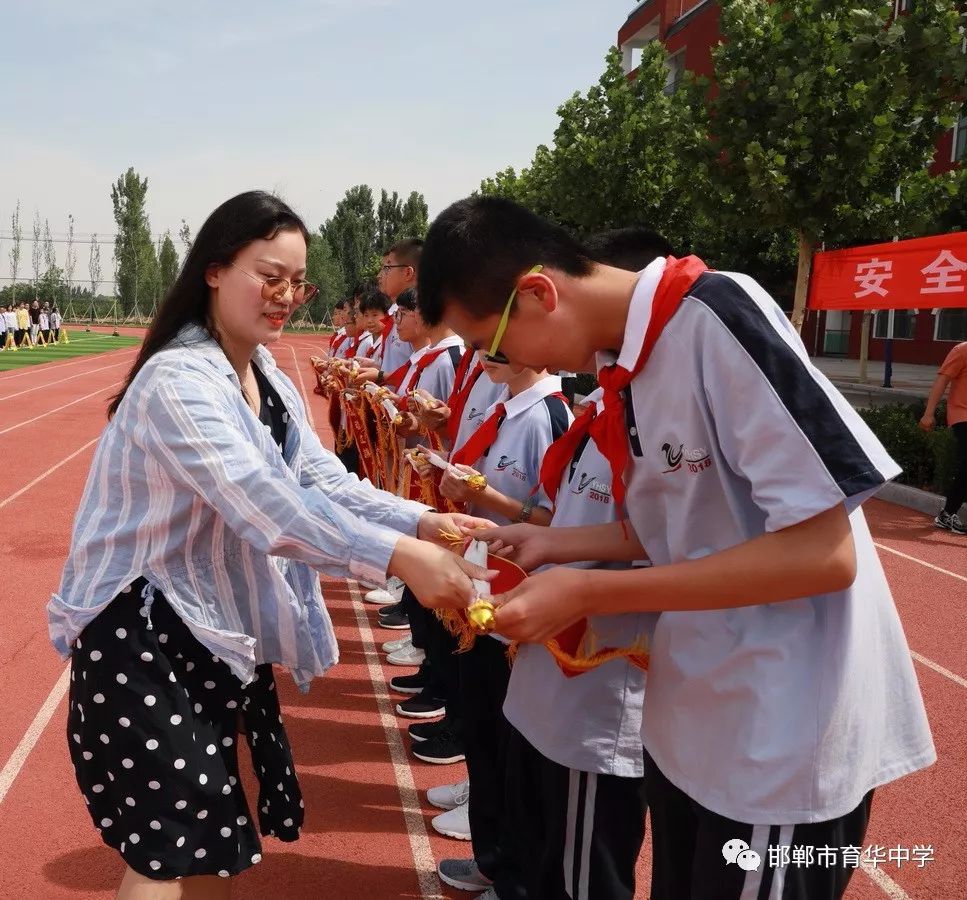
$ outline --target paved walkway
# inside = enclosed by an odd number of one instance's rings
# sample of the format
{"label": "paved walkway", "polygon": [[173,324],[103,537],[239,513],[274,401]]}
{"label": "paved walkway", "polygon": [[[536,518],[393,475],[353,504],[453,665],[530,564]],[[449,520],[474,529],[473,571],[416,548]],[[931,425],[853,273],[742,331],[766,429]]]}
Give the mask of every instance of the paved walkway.
{"label": "paved walkway", "polygon": [[856,406],[879,406],[895,402],[913,402],[928,395],[937,373],[937,367],[902,363],[893,363],[892,388],[882,388],[884,365],[883,361],[869,361],[867,365],[867,383],[861,383],[859,376],[859,360],[823,357],[818,357],[811,360],[844,394]]}

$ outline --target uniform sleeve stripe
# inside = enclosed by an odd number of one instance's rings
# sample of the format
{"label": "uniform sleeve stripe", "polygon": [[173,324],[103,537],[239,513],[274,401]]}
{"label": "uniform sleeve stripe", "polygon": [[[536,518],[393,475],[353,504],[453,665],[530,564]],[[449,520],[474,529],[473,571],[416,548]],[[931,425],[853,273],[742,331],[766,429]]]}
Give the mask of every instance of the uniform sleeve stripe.
{"label": "uniform sleeve stripe", "polygon": [[556,441],[560,437],[569,429],[570,424],[569,411],[566,401],[556,396],[551,395],[544,398],[544,402],[547,408],[550,420],[552,432],[552,441]]}
{"label": "uniform sleeve stripe", "polygon": [[447,348],[448,355],[455,373],[459,368],[464,351],[464,347],[460,346],[455,346]]}
{"label": "uniform sleeve stripe", "polygon": [[734,280],[720,273],[704,273],[688,295],[703,303],[722,323],[757,365],[846,497],[869,491],[884,483],[885,479],[822,387],[812,376],[805,362],[776,331],[756,301]]}

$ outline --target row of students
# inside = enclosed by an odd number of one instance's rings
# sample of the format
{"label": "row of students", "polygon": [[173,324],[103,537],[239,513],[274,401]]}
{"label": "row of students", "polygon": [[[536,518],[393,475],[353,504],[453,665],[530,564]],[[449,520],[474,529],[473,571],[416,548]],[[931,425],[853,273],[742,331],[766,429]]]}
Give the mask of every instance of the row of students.
{"label": "row of students", "polygon": [[36,322],[33,321],[32,312],[25,302],[18,305],[0,306],[0,350],[23,346],[57,342],[60,338],[60,331],[62,324],[62,317],[57,307],[50,308],[45,304],[42,308],[36,304]]}
{"label": "row of students", "polygon": [[[604,630],[620,616],[650,616],[650,659],[639,733],[644,790],[652,820],[653,899],[768,897],[807,899],[843,897],[852,872],[844,858],[829,866],[815,848],[863,845],[875,789],[933,763],[936,757],[907,643],[860,505],[899,470],[857,414],[814,367],[783,312],[760,286],[742,274],[711,272],[698,259],[659,256],[637,273],[599,263],[565,231],[500,198],[471,198],[451,206],[433,223],[427,238],[419,276],[419,305],[426,322],[446,322],[472,347],[522,367],[575,371],[594,365],[603,396],[545,455],[540,483],[559,511],[549,529],[529,523],[498,527],[478,535],[534,574],[498,601],[496,628],[524,645],[524,668],[514,668],[504,714],[514,722],[506,781],[510,794],[538,781],[552,811],[577,798],[567,813],[563,849],[545,834],[544,809],[511,802],[531,897],[631,897],[594,871],[595,844],[582,844],[601,779],[592,786],[566,725],[536,725],[534,719],[554,720],[559,692],[514,690],[550,664],[541,645],[584,619]],[[591,470],[610,472],[614,521],[567,520],[568,501],[584,480],[573,482],[592,443],[601,457]],[[609,742],[635,740],[587,682],[572,728],[584,728],[604,709]],[[608,847],[637,842],[642,823],[620,824],[602,816]],[[803,865],[768,865],[768,847],[814,847]],[[723,846],[741,841],[746,857],[742,866],[723,858]],[[540,762],[544,755],[570,769],[567,777]],[[513,884],[489,892],[505,900],[521,887]],[[620,797],[639,788],[618,783]]]}

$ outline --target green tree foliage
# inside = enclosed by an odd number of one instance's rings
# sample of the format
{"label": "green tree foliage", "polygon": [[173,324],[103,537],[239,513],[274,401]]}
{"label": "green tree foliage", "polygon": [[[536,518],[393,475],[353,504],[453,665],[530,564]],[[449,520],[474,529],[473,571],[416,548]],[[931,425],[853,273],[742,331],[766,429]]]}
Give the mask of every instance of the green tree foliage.
{"label": "green tree foliage", "polygon": [[161,297],[165,296],[177,277],[180,262],[177,251],[171,237],[170,232],[166,231],[162,239],[160,251],[158,255],[159,275],[159,292]]}
{"label": "green tree foliage", "polygon": [[334,215],[320,229],[343,268],[347,285],[353,285],[372,275],[371,264],[377,237],[377,223],[372,189],[365,185],[359,185],[349,189],[337,205]]}
{"label": "green tree foliage", "polygon": [[326,237],[321,234],[313,234],[308,249],[306,279],[318,286],[319,292],[310,304],[307,313],[318,324],[328,317],[335,302],[346,295],[346,277],[341,265]]}
{"label": "green tree foliage", "polygon": [[401,232],[403,220],[403,206],[402,201],[395,190],[390,196],[384,188],[381,192],[381,198],[377,208],[377,232],[375,245],[384,249],[390,246]]}
{"label": "green tree foliage", "polygon": [[403,205],[402,210],[402,222],[398,238],[424,238],[429,226],[428,207],[422,192],[412,191]]}
{"label": "green tree foliage", "polygon": [[142,314],[149,313],[158,293],[159,281],[159,268],[154,246],[151,239],[149,222],[145,204],[148,182],[147,178],[142,179],[132,166],[112,185],[111,194],[117,230],[115,241],[115,255],[117,266],[117,291],[122,310],[127,314],[136,310]]}
{"label": "green tree foliage", "polygon": [[755,220],[763,229],[792,229],[798,234],[800,262],[794,323],[801,325],[811,254],[819,241],[835,244],[886,238],[918,228],[933,215],[959,176],[930,180],[926,174],[938,137],[953,124],[967,75],[967,58],[961,51],[961,28],[967,25],[967,13],[959,11],[957,0],[926,0],[912,4],[911,13],[893,19],[893,4],[874,0],[723,0],[721,26],[725,40],[714,53],[718,93],[709,97],[710,141],[700,146],[693,166],[713,187],[705,196],[708,214],[727,226]]}

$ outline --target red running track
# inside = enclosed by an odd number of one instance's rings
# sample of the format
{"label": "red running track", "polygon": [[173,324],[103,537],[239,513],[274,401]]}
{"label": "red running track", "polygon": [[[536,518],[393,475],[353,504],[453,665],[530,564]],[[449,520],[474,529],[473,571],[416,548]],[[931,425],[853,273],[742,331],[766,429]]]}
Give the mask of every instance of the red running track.
{"label": "red running track", "polygon": [[[4,626],[0,634],[0,847],[0,897],[111,898],[123,866],[98,840],[73,780],[65,742],[64,666],[48,645],[44,605],[58,583],[76,509],[109,398],[133,358],[135,347],[93,357],[39,366],[0,375],[0,451],[7,476],[0,491],[0,613]],[[463,778],[463,766],[432,766],[410,760],[404,721],[393,716],[385,679],[403,670],[384,668],[374,646],[399,635],[374,628],[375,609],[354,599],[355,585],[326,581],[325,592],[341,644],[342,662],[306,696],[299,696],[285,675],[280,678],[281,694],[307,804],[304,838],[288,846],[267,838],[265,860],[237,880],[236,897],[253,898],[274,894],[298,900],[320,897],[413,898],[468,896],[442,890],[433,870],[444,855],[466,856],[470,846],[434,836],[423,794],[428,786]],[[877,873],[857,872],[847,896],[851,899],[946,900],[967,896],[967,827],[963,816],[967,758],[967,654],[962,637],[967,610],[967,541],[933,529],[928,517],[873,500],[866,509],[911,644],[939,754],[937,765],[878,791],[867,843],[890,847],[932,844],[935,857],[923,867],[890,864]],[[325,438],[325,402],[310,392],[307,358],[325,345],[323,339],[293,334],[274,348],[280,365],[304,392],[316,424]],[[638,898],[648,897],[647,847],[640,865]]]}

